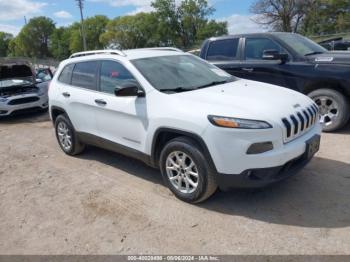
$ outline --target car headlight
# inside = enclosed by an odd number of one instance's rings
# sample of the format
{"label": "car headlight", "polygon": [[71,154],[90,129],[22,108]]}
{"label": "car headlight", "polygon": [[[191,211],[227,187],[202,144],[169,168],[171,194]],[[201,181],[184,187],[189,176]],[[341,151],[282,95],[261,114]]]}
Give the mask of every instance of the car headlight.
{"label": "car headlight", "polygon": [[250,129],[265,129],[272,128],[272,125],[264,121],[254,120],[235,118],[231,117],[215,116],[210,115],[208,118],[211,123],[216,126],[228,128]]}
{"label": "car headlight", "polygon": [[6,101],[9,99],[5,98],[0,98],[0,103],[8,102]]}

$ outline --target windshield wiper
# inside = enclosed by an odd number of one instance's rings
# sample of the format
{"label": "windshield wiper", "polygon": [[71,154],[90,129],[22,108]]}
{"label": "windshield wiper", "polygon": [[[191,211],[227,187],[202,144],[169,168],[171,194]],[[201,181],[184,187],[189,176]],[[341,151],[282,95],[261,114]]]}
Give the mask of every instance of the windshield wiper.
{"label": "windshield wiper", "polygon": [[230,82],[232,81],[226,80],[223,81],[214,81],[210,83],[197,87],[196,89],[199,89],[209,87],[218,85],[223,84]]}
{"label": "windshield wiper", "polygon": [[176,93],[183,92],[192,91],[196,89],[190,88],[177,87],[177,88],[161,89],[158,90],[161,92],[172,92]]}
{"label": "windshield wiper", "polygon": [[304,55],[304,56],[308,56],[320,54],[321,54],[325,53],[320,51],[314,51],[316,52],[312,52]]}

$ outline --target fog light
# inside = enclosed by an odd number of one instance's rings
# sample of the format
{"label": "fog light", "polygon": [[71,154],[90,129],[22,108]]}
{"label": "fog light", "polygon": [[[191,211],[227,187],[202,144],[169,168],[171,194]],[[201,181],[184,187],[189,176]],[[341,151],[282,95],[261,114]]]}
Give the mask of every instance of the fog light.
{"label": "fog light", "polygon": [[0,116],[2,114],[6,114],[7,112],[8,111],[0,110]]}
{"label": "fog light", "polygon": [[271,142],[263,142],[261,143],[257,143],[253,144],[248,148],[247,153],[247,154],[251,155],[255,154],[259,154],[267,152],[273,150],[273,143]]}

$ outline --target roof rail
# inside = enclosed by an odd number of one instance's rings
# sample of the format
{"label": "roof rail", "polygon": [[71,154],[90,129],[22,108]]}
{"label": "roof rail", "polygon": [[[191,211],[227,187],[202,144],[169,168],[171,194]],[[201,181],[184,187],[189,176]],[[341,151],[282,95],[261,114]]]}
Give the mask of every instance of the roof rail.
{"label": "roof rail", "polygon": [[183,50],[177,48],[171,47],[153,47],[151,48],[145,48],[143,49],[151,50],[166,51],[172,51],[179,52],[183,52]]}
{"label": "roof rail", "polygon": [[100,50],[88,51],[80,52],[72,54],[69,58],[74,58],[79,57],[92,55],[105,54],[117,55],[124,56],[125,58],[126,54],[123,51],[119,50],[115,50],[111,49],[109,50]]}

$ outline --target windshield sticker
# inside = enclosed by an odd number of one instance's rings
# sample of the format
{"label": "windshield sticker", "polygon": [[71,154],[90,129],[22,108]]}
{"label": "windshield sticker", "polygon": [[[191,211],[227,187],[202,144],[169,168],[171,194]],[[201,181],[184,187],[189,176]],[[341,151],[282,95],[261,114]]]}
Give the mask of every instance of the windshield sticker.
{"label": "windshield sticker", "polygon": [[331,62],[335,59],[332,57],[318,57],[314,60],[317,62]]}
{"label": "windshield sticker", "polygon": [[212,69],[210,70],[219,76],[224,77],[230,77],[230,75],[224,71],[223,71],[219,69]]}

